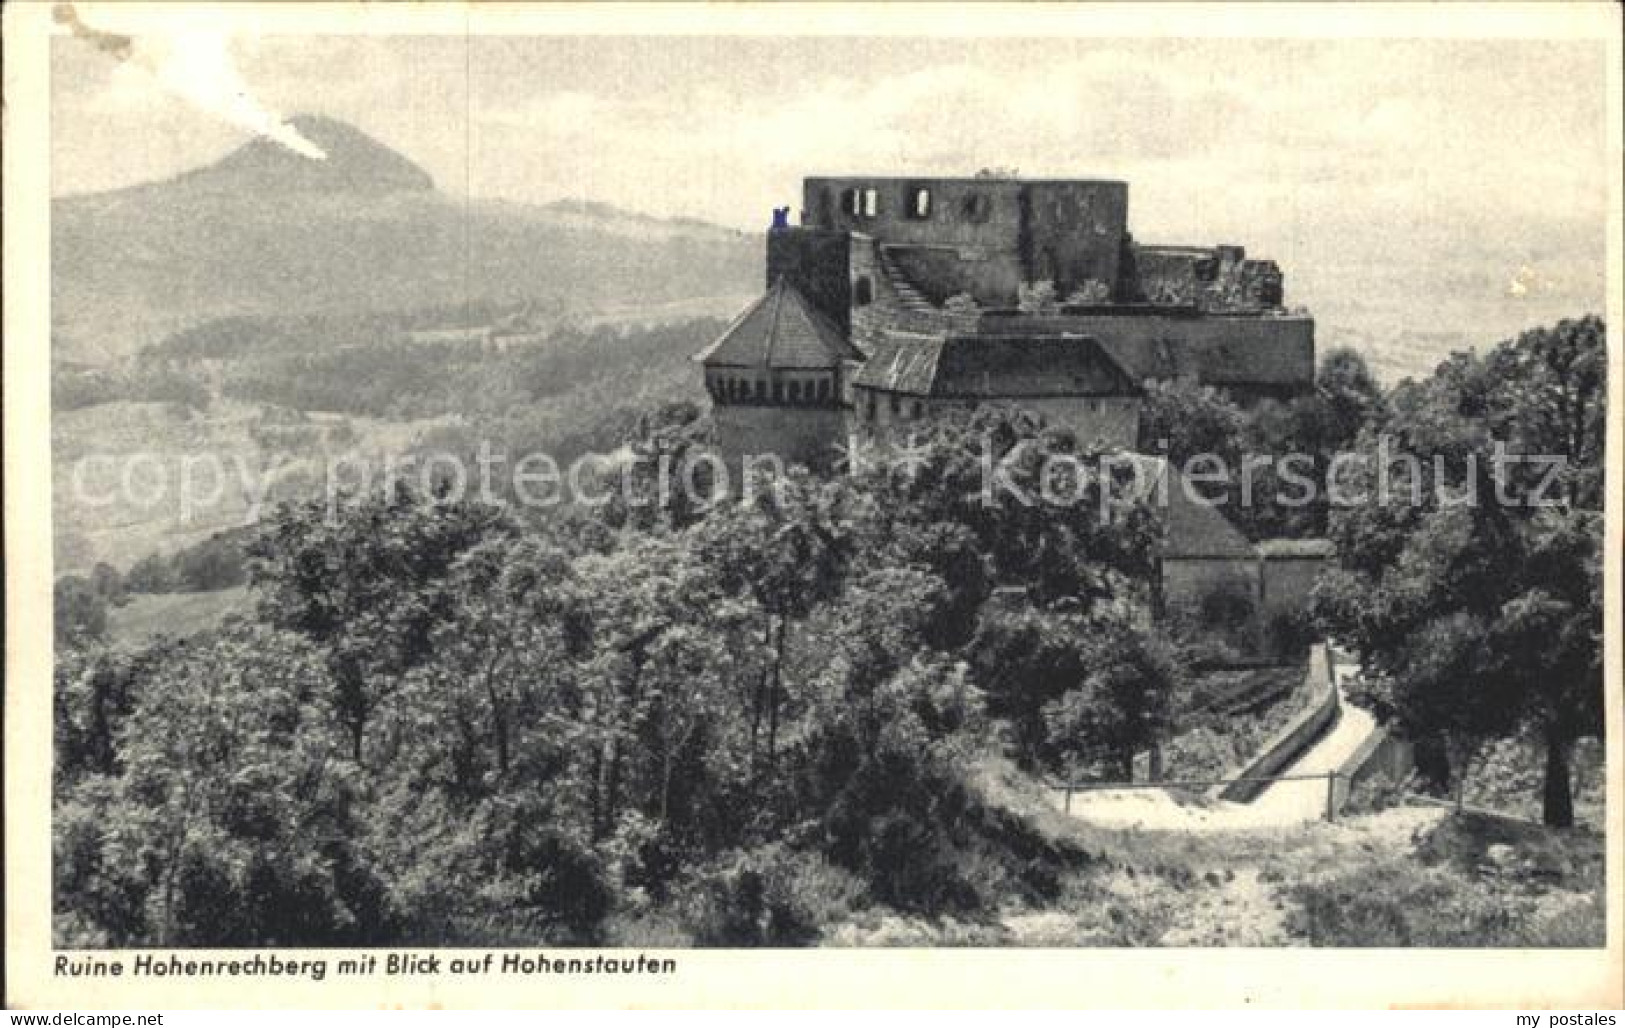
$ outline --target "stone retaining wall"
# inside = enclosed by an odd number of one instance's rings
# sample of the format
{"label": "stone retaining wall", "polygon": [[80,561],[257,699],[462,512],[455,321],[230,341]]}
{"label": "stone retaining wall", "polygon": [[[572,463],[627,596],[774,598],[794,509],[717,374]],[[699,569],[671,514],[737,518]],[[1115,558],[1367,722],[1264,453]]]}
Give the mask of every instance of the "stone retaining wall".
{"label": "stone retaining wall", "polygon": [[1309,667],[1306,673],[1314,700],[1311,705],[1279,730],[1251,761],[1232,777],[1241,779],[1216,788],[1209,794],[1214,798],[1237,802],[1249,802],[1257,797],[1270,783],[1255,780],[1277,775],[1336,722],[1340,712],[1339,698],[1332,679],[1329,654],[1324,643],[1311,648]]}

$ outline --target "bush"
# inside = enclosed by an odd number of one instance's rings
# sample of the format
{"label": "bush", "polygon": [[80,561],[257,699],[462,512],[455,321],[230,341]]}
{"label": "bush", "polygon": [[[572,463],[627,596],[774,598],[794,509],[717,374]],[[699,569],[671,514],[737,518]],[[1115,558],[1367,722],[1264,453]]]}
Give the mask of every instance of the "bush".
{"label": "bush", "polygon": [[1420,791],[1421,786],[1417,775],[1413,773],[1400,776],[1391,775],[1386,772],[1378,772],[1352,784],[1344,809],[1345,813],[1352,814],[1373,813],[1401,805],[1407,796]]}
{"label": "bush", "polygon": [[165,557],[156,553],[151,553],[137,561],[130,569],[124,581],[125,588],[132,593],[159,594],[173,592],[175,587],[173,570]]}
{"label": "bush", "polygon": [[776,843],[752,850],[738,851],[696,876],[678,895],[676,904],[697,945],[715,946],[796,946],[809,944],[818,940],[824,926],[844,920],[864,901],[863,883],[814,854],[797,851]]}
{"label": "bush", "polygon": [[178,592],[210,592],[239,586],[247,581],[247,569],[243,550],[244,530],[229,530],[214,535],[167,557],[156,553],[147,555],[133,565],[122,586],[132,592],[158,594]]}
{"label": "bush", "polygon": [[1603,946],[1605,937],[1603,891],[1603,836],[1586,831],[1558,832],[1506,819],[1468,815],[1447,817],[1422,839],[1414,856],[1391,858],[1298,885],[1290,893],[1301,906],[1289,916],[1288,930],[1318,946],[1395,946],[1478,947]]}
{"label": "bush", "polygon": [[1021,283],[1018,287],[1018,306],[1023,312],[1041,314],[1056,313],[1060,307],[1053,282],[1049,280],[1041,280],[1033,283]]}
{"label": "bush", "polygon": [[1603,946],[1605,937],[1603,905],[1581,894],[1555,905],[1502,880],[1466,876],[1441,868],[1419,868],[1410,861],[1390,860],[1323,881],[1300,885],[1291,892],[1301,907],[1289,916],[1288,930],[1318,947],[1460,947]]}

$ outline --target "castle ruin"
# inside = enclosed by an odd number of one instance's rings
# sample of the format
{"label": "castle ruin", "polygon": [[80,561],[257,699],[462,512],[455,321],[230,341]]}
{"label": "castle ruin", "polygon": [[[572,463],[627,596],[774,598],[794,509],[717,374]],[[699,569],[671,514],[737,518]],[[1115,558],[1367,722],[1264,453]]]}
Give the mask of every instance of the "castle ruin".
{"label": "castle ruin", "polygon": [[1121,181],[993,178],[813,178],[805,179],[799,227],[779,213],[766,239],[766,291],[700,356],[723,457],[735,468],[743,454],[771,452],[814,468],[826,468],[852,432],[893,427],[947,410],[997,402],[1019,405],[1109,447],[1136,448],[1140,397],[1147,382],[1190,376],[1243,402],[1290,398],[1314,388],[1314,321],[1283,308],[1283,274],[1274,261],[1249,259],[1241,246],[1148,246],[1136,242],[1127,229],[1128,189]]}
{"label": "castle ruin", "polygon": [[[1021,407],[1074,430],[1080,440],[1127,451],[1150,448],[1139,437],[1140,405],[1148,383],[1190,377],[1247,404],[1302,395],[1315,387],[1314,322],[1284,307],[1283,275],[1274,261],[1249,258],[1240,245],[1150,246],[1136,242],[1127,229],[1128,189],[1117,181],[926,178],[806,178],[799,227],[778,209],[766,241],[766,291],[700,355],[721,457],[736,472],[745,456],[770,453],[817,470],[829,470],[855,434],[883,435],[950,410],[997,403]],[[1331,551],[1323,541],[1249,541],[1216,508],[1182,501],[1173,487],[1159,555],[1160,585],[1170,605],[1197,605],[1218,592],[1238,595],[1252,612],[1253,634],[1262,639],[1268,620],[1303,607],[1311,581]]]}

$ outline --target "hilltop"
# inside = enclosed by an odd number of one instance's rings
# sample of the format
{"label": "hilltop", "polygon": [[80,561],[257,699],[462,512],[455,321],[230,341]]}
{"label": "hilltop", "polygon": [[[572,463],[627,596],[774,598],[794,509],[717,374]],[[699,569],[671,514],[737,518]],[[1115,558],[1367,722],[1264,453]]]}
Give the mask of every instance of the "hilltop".
{"label": "hilltop", "polygon": [[102,193],[58,198],[52,205],[52,297],[54,358],[95,363],[111,361],[206,320],[240,315],[386,312],[473,303],[538,301],[583,312],[714,296],[723,314],[757,284],[759,241],[747,234],[698,222],[656,219],[600,204],[569,202],[540,206],[473,199],[444,192],[415,162],[351,125],[330,118],[301,115],[292,123],[328,156],[314,161],[267,140],[255,139],[212,163],[165,180]]}
{"label": "hilltop", "polygon": [[343,121],[316,115],[299,115],[288,122],[325,153],[325,160],[311,160],[268,138],[256,138],[212,164],[183,173],[160,185],[195,190],[217,190],[236,193],[257,192],[279,194],[309,192],[381,195],[396,192],[434,191],[436,185],[428,173],[404,156]]}

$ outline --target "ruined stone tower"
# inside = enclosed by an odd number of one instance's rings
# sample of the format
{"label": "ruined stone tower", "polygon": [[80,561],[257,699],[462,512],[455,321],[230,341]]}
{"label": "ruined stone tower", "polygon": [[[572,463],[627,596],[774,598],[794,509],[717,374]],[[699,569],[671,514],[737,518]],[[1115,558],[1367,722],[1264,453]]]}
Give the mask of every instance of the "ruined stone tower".
{"label": "ruined stone tower", "polygon": [[997,402],[1027,407],[1107,445],[1133,449],[1144,383],[1187,376],[1224,390],[1243,402],[1300,395],[1314,386],[1313,320],[1283,309],[1283,276],[1274,261],[1249,259],[1241,246],[1144,246],[1127,230],[1128,188],[1119,181],[992,178],[806,178],[799,227],[778,216],[766,239],[766,292],[701,356],[721,448],[732,463],[742,454],[771,452],[814,468],[826,468],[851,432],[885,429],[947,410]]}

